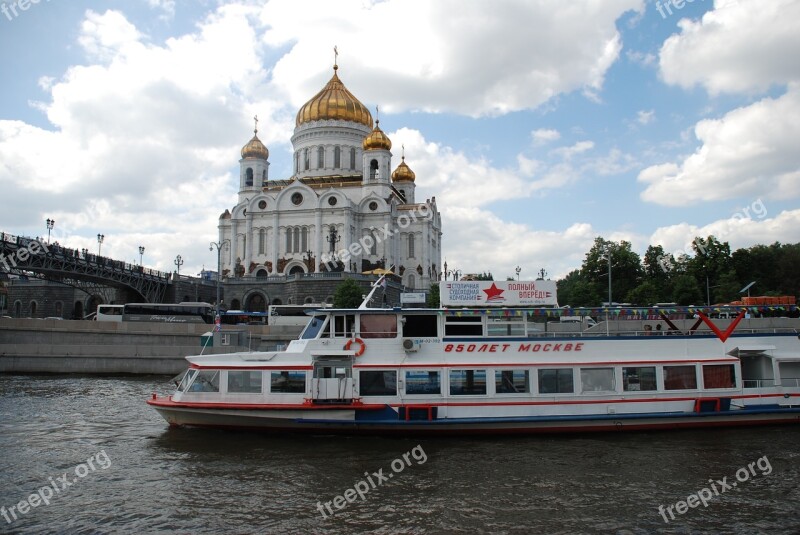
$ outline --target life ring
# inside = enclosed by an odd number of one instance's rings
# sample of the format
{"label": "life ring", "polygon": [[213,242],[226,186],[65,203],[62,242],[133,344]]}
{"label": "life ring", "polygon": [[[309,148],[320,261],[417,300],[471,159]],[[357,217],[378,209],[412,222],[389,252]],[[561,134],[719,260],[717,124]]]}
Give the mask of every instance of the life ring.
{"label": "life ring", "polygon": [[365,351],[366,345],[362,339],[358,338],[354,338],[347,341],[344,347],[345,350],[349,350],[354,342],[359,344],[360,348],[356,351],[354,356],[357,357],[361,356]]}

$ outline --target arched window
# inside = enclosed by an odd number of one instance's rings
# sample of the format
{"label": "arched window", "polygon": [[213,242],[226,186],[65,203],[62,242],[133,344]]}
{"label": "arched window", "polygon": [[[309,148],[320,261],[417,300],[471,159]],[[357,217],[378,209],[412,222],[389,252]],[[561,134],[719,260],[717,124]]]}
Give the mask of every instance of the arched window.
{"label": "arched window", "polygon": [[265,228],[261,228],[259,231],[259,235],[258,250],[260,255],[266,254],[266,237],[267,233]]}
{"label": "arched window", "polygon": [[248,187],[252,187],[253,185],[253,169],[251,168],[247,168],[246,171],[246,175],[245,186]]}
{"label": "arched window", "polygon": [[[22,311],[22,305],[21,301],[15,301],[14,306],[14,317],[19,318],[22,314],[21,309]],[[81,320],[82,318],[82,312],[81,314]]]}
{"label": "arched window", "polygon": [[56,301],[55,306],[55,315],[58,317],[63,317],[63,302],[60,301]]}
{"label": "arched window", "polygon": [[303,152],[304,152],[304,157],[303,155],[304,161],[304,170],[308,170],[309,168],[309,155],[307,147]]}
{"label": "arched window", "polygon": [[341,150],[339,146],[334,147],[334,168],[338,169],[339,168],[341,167]]}
{"label": "arched window", "polygon": [[350,169],[355,171],[356,167],[356,149],[351,147],[350,152]]}
{"label": "arched window", "polygon": [[409,234],[408,237],[408,257],[410,258],[414,258],[415,256],[415,235],[413,234]]}
{"label": "arched window", "polygon": [[293,230],[290,226],[286,230],[286,252],[292,252],[292,245],[293,243],[292,238]]}
{"label": "arched window", "polygon": [[300,151],[297,151],[295,155],[295,173],[298,173],[300,170]]}
{"label": "arched window", "polygon": [[35,301],[31,301],[30,304],[30,317],[35,317],[37,310],[37,302]]}
{"label": "arched window", "polygon": [[370,175],[369,173],[370,180],[376,180],[378,177],[378,161],[373,159],[370,164]]}
{"label": "arched window", "polygon": [[266,186],[267,184],[267,180],[266,169],[262,171],[262,186]]}
{"label": "arched window", "polygon": [[320,146],[318,149],[317,160],[317,168],[321,169],[324,168],[324,148]]}
{"label": "arched window", "polygon": [[293,234],[293,247],[292,252],[299,252],[300,250],[300,230],[299,228],[295,228]]}
{"label": "arched window", "polygon": [[414,289],[412,288],[416,288],[415,277],[414,275],[409,275],[408,278],[408,287]]}
{"label": "arched window", "polygon": [[374,231],[371,231],[370,234],[371,240],[370,251],[370,255],[377,256],[377,242],[376,235]]}
{"label": "arched window", "polygon": [[310,304],[314,302],[313,297],[311,296],[307,296],[304,301],[306,305],[307,304]]}
{"label": "arched window", "polygon": [[301,242],[299,252],[304,252],[308,250],[308,228],[304,226],[301,230]]}

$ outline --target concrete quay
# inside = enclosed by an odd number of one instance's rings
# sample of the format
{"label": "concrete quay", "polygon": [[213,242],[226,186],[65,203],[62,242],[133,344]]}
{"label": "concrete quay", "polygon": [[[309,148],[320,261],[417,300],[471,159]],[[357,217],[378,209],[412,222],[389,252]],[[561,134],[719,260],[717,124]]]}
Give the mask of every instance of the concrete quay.
{"label": "concrete quay", "polygon": [[15,319],[1,318],[0,323],[0,373],[155,374],[177,374],[186,369],[186,355],[219,354],[251,350],[255,351],[275,349],[297,336],[299,328],[278,326],[224,326],[223,331],[213,334],[213,345],[203,350],[201,336],[213,331],[213,325],[139,322],[110,322],[55,320]]}

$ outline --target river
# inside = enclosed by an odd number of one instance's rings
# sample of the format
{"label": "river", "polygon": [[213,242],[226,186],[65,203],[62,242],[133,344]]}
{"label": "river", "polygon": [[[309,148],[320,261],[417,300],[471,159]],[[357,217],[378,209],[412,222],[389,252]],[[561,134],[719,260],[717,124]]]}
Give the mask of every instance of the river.
{"label": "river", "polygon": [[593,533],[632,534],[667,533],[800,533],[800,426],[743,429],[475,439],[378,438],[311,436],[272,436],[256,433],[170,428],[145,402],[152,392],[169,393],[169,377],[0,376],[0,526],[0,533]]}

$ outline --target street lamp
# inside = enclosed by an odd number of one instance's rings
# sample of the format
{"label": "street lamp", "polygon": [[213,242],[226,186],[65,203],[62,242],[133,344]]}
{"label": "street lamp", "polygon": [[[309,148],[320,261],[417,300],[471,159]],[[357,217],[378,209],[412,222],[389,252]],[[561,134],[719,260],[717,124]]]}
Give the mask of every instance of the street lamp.
{"label": "street lamp", "polygon": [[48,218],[46,221],[46,225],[48,232],[48,245],[50,242],[50,237],[51,231],[54,227],[55,221],[51,219]]}
{"label": "street lamp", "polygon": [[210,242],[209,250],[212,252],[215,246],[217,248],[218,258],[218,267],[216,281],[216,315],[219,316],[220,310],[220,289],[221,267],[221,250],[226,243],[230,245],[230,240],[226,239],[219,242]]}
{"label": "street lamp", "polygon": [[515,270],[517,277],[518,282],[520,278],[521,267],[517,266],[515,269]]}
{"label": "street lamp", "polygon": [[138,248],[140,256],[140,266],[144,265],[143,264],[143,256],[145,249],[145,247],[143,246],[139,246]]}
{"label": "street lamp", "polygon": [[105,237],[103,234],[97,234],[98,248],[98,256],[102,255],[101,254],[101,247]]}
{"label": "street lamp", "polygon": [[177,255],[176,259],[175,259],[174,263],[177,267],[177,275],[179,278],[180,274],[180,268],[184,263],[184,262],[181,255]]}

